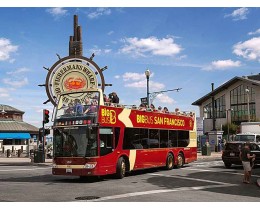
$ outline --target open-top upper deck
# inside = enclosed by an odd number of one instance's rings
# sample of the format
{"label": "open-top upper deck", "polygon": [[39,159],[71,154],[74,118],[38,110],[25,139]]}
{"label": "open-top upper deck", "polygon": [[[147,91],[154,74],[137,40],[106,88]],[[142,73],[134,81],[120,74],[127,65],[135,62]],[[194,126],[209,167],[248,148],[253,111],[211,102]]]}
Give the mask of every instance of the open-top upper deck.
{"label": "open-top upper deck", "polygon": [[140,110],[131,108],[119,107],[104,106],[100,106],[98,120],[101,126],[114,126],[133,127],[137,127],[141,128],[143,127],[150,128],[165,129],[188,130],[194,130],[195,114],[191,112],[189,113],[179,113],[181,112],[173,113],[174,112],[168,113],[161,113],[156,111],[152,111],[148,109],[146,110]]}

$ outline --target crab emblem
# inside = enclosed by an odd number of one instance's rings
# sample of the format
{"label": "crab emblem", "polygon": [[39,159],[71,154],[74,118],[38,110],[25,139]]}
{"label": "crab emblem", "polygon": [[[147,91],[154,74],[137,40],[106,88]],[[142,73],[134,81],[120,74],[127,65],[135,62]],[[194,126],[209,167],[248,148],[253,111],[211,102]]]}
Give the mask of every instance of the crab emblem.
{"label": "crab emblem", "polygon": [[86,84],[86,80],[85,80],[81,78],[75,78],[71,77],[67,79],[66,79],[64,83],[65,88],[69,90],[73,90],[73,89],[75,90],[83,88]]}

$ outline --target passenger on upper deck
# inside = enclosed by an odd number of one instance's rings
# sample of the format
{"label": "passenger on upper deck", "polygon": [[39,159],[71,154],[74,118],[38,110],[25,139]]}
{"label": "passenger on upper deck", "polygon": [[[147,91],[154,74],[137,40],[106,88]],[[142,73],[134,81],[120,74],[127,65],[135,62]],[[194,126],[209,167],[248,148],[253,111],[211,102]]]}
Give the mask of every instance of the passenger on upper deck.
{"label": "passenger on upper deck", "polygon": [[110,102],[109,98],[107,98],[106,94],[103,94],[103,99],[105,104],[106,103]]}
{"label": "passenger on upper deck", "polygon": [[74,109],[73,104],[71,101],[68,105],[68,107],[65,111],[65,114],[68,115],[72,115],[74,113]]}
{"label": "passenger on upper deck", "polygon": [[151,110],[152,111],[156,111],[155,107],[152,103],[150,106]]}
{"label": "passenger on upper deck", "polygon": [[91,105],[84,111],[84,114],[96,114],[97,112],[97,107],[98,103],[97,103],[96,99],[94,99],[91,101]]}
{"label": "passenger on upper deck", "polygon": [[111,103],[117,103],[118,105],[119,101],[119,98],[116,93],[117,92],[113,92],[109,94],[109,98],[111,99]]}
{"label": "passenger on upper deck", "polygon": [[162,111],[162,113],[169,113],[168,108],[166,107],[164,107]]}
{"label": "passenger on upper deck", "polygon": [[146,105],[142,103],[141,103],[139,107],[139,110],[142,111],[146,111]]}
{"label": "passenger on upper deck", "polygon": [[82,115],[83,113],[83,106],[80,101],[79,99],[75,99],[74,102],[75,106],[74,104],[74,110],[77,116],[78,115]]}
{"label": "passenger on upper deck", "polygon": [[158,112],[161,113],[162,113],[162,107],[160,105],[158,108]]}

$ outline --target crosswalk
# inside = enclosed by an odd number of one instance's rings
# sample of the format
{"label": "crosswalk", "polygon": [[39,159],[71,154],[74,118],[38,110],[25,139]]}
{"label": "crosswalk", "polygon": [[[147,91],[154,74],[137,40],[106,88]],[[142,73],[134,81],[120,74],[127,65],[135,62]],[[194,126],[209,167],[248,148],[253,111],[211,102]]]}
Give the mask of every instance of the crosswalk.
{"label": "crosswalk", "polygon": [[222,160],[217,160],[215,161],[199,162],[194,162],[190,164],[189,165],[189,166],[196,167],[203,167],[207,168],[217,166],[221,167],[223,166],[224,168],[224,164]]}

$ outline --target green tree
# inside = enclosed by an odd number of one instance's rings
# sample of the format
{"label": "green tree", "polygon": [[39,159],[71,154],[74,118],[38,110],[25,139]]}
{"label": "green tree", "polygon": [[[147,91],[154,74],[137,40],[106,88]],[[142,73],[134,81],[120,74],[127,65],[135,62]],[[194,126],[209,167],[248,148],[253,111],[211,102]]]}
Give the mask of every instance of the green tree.
{"label": "green tree", "polygon": [[[230,135],[235,134],[237,133],[238,125],[232,123],[230,124],[229,125],[229,133]],[[228,124],[226,124],[222,126],[222,130],[224,131],[223,135],[227,135],[228,133]]]}

